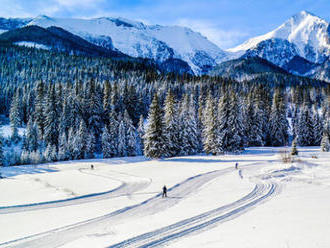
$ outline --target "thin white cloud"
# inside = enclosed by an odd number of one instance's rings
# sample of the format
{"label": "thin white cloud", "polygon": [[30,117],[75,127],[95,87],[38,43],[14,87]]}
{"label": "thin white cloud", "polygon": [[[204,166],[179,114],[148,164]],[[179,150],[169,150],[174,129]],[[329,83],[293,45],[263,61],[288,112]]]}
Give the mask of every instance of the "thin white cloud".
{"label": "thin white cloud", "polygon": [[199,32],[221,48],[224,49],[230,48],[238,44],[242,41],[242,39],[246,38],[250,35],[246,32],[241,30],[225,30],[221,28],[215,24],[209,21],[203,20],[180,19],[176,22],[179,25],[188,27],[195,31]]}
{"label": "thin white cloud", "polygon": [[94,7],[103,2],[105,1],[103,0],[56,0],[57,4],[64,7],[73,7],[77,6],[84,7]]}

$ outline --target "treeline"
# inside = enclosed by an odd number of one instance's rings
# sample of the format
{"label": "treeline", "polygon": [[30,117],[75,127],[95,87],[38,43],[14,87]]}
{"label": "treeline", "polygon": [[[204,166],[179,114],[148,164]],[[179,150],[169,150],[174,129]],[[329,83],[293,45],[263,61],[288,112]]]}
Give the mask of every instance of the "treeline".
{"label": "treeline", "polygon": [[[320,83],[287,76],[287,84],[284,77],[275,76],[267,81],[262,78],[239,83],[228,79],[205,77],[193,77],[186,75],[162,75],[149,68],[145,69],[136,65],[123,66],[119,63],[106,59],[69,56],[31,49],[15,48],[9,47],[5,52],[6,57],[0,57],[3,63],[0,68],[0,110],[2,114],[9,115],[13,132],[11,138],[7,140],[0,139],[0,164],[17,164],[99,157],[111,157],[144,155],[153,158],[195,154],[202,152],[212,154],[237,153],[249,146],[278,146],[289,145],[293,138],[300,145],[320,145],[322,139],[323,148],[329,144],[329,106],[330,86]],[[18,127],[26,127],[26,133],[21,139],[17,132]]]}

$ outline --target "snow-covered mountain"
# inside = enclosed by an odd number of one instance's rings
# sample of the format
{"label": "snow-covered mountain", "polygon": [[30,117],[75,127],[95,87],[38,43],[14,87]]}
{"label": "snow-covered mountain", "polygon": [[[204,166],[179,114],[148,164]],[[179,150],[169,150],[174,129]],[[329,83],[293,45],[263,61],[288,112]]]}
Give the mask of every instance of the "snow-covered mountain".
{"label": "snow-covered mountain", "polygon": [[38,16],[25,25],[35,25],[46,28],[52,26],[60,27],[97,45],[115,49],[125,54],[135,57],[151,58],[159,62],[163,62],[169,59],[180,59],[187,62],[194,72],[199,74],[214,66],[225,57],[225,52],[199,33],[195,32],[188,28],[176,26],[147,25],[143,23],[120,18],[75,19],[55,18],[44,16]]}
{"label": "snow-covered mountain", "polygon": [[[251,52],[252,51],[265,59],[269,60],[271,62],[280,66],[284,65],[287,61],[295,56],[299,56],[306,59],[311,62],[316,63],[323,63],[330,55],[329,23],[326,21],[306,11],[303,11],[290,18],[290,19],[274,30],[264,35],[253,38],[234,48],[228,49],[228,52],[236,53]],[[274,56],[275,53],[279,56]]]}

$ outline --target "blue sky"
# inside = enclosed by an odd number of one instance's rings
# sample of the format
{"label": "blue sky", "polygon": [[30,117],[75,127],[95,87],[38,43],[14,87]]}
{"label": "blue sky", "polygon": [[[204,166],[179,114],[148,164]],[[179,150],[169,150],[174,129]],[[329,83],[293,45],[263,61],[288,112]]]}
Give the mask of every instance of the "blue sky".
{"label": "blue sky", "polygon": [[229,48],[239,44],[251,37],[265,33],[275,28],[296,13],[302,10],[306,10],[315,14],[329,21],[330,9],[330,0],[0,0],[0,16],[5,17],[32,17],[42,14],[55,17],[68,17],[85,18],[106,16],[117,17],[124,17],[130,19],[143,21],[148,24],[175,25],[182,25],[190,27],[194,30],[200,32],[222,48]]}

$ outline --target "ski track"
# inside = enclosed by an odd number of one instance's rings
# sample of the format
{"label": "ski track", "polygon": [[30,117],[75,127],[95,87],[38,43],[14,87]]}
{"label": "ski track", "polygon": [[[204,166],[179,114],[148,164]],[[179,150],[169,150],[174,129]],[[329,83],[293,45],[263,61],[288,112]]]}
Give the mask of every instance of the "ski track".
{"label": "ski track", "polygon": [[108,227],[112,226],[115,222],[119,222],[131,217],[144,216],[153,214],[159,212],[176,204],[189,194],[195,191],[210,181],[217,177],[231,172],[235,170],[234,168],[225,168],[227,169],[213,171],[191,177],[180,183],[170,188],[168,192],[171,197],[169,197],[165,200],[161,198],[161,193],[158,194],[138,204],[126,207],[113,212],[106,215],[78,223],[37,234],[0,244],[1,247],[5,247],[28,248],[26,247],[40,248],[44,247],[51,248],[58,247],[75,240],[83,236],[100,233],[101,232]]}
{"label": "ski track", "polygon": [[[124,180],[119,180],[116,178],[109,176],[100,175],[98,174],[89,172],[88,169],[79,169],[80,173],[89,174],[95,176],[107,178],[113,180],[120,181],[121,185],[111,190],[103,192],[88,194],[76,197],[58,200],[41,202],[35,203],[18,205],[6,206],[0,206],[0,215],[3,214],[31,211],[45,209],[62,207],[82,204],[106,199],[128,195],[141,190],[147,187],[151,183],[151,179],[146,180],[142,180],[134,182],[128,182]],[[133,177],[137,177],[125,173],[115,172],[115,173]]]}
{"label": "ski track", "polygon": [[195,232],[200,232],[215,225],[232,219],[244,213],[267,199],[276,193],[278,193],[280,189],[278,184],[274,183],[258,183],[255,187],[249,194],[234,202],[224,206],[206,212],[197,216],[183,220],[171,225],[134,237],[108,247],[108,248],[131,247],[158,247],[167,243]]}

